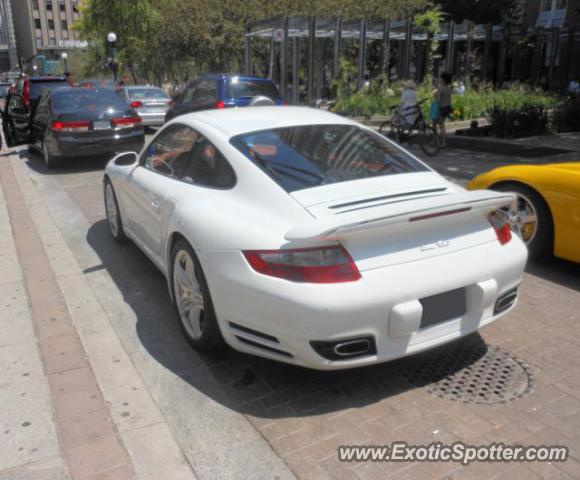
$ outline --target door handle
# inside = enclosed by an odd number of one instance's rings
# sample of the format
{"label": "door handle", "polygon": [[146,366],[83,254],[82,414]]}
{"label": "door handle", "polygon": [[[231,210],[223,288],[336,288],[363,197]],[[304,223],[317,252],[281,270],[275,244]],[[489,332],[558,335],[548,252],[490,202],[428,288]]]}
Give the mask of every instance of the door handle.
{"label": "door handle", "polygon": [[160,201],[156,199],[153,199],[151,202],[151,206],[156,209],[159,209],[160,207]]}

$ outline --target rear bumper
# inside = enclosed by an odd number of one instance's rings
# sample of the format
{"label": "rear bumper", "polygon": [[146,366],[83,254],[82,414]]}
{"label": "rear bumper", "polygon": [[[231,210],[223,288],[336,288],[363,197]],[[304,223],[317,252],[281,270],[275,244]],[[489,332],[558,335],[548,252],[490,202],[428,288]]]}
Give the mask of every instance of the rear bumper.
{"label": "rear bumper", "polygon": [[162,126],[165,122],[166,112],[162,112],[150,113],[137,111],[138,114],[142,120],[143,126]]}
{"label": "rear bumper", "polygon": [[[494,307],[498,297],[520,285],[528,251],[519,239],[515,239],[501,247],[498,242],[491,242],[451,254],[364,271],[358,282],[328,285],[298,284],[257,274],[249,266],[240,252],[200,252],[200,259],[204,268],[221,330],[226,341],[235,349],[285,362],[322,370],[352,368],[392,360],[432,348],[470,334],[501,317],[512,308],[494,315]],[[421,312],[417,310],[418,299],[453,290],[466,287],[467,309],[466,314],[420,329]],[[377,353],[344,360],[330,360],[317,353],[310,342],[324,342],[357,338],[373,338]],[[239,325],[251,331],[240,330]]]}
{"label": "rear bumper", "polygon": [[56,156],[70,158],[96,156],[100,155],[118,153],[130,151],[139,152],[144,144],[144,133],[142,128],[136,131],[125,133],[113,133],[109,136],[94,137],[76,137],[63,135],[53,139],[53,141],[48,144],[52,154]]}

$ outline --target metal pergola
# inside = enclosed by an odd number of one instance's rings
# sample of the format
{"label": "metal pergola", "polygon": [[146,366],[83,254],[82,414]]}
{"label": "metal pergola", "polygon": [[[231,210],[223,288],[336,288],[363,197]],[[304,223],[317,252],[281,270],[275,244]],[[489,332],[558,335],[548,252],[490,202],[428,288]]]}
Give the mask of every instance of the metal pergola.
{"label": "metal pergola", "polygon": [[[289,47],[290,43],[292,47],[291,101],[295,104],[299,103],[300,42],[307,41],[306,86],[308,104],[320,96],[322,63],[321,42],[328,39],[333,41],[332,77],[338,74],[345,40],[358,40],[358,51],[356,88],[360,89],[365,81],[367,56],[367,42],[379,40],[382,44],[382,72],[388,75],[391,64],[391,49],[396,46],[399,60],[396,66],[396,76],[401,79],[410,78],[413,45],[425,45],[430,35],[419,28],[410,20],[368,20],[344,21],[339,17],[330,20],[312,17],[277,17],[247,25],[245,37],[245,74],[252,74],[252,39],[265,39],[269,41],[269,60],[268,77],[274,78],[276,55],[276,44],[280,44],[279,62],[280,66],[278,80],[282,95],[287,98],[289,90],[288,79]],[[508,41],[514,42],[533,34],[535,40],[529,64],[532,68],[537,83],[540,79],[539,67],[547,66],[550,78],[556,66],[565,62],[567,77],[573,68],[575,43],[578,37],[574,29],[563,29],[523,28],[507,30],[502,26],[492,25],[477,25],[467,22],[457,24],[451,21],[441,24],[441,33],[432,36],[435,41],[446,44],[445,59],[442,68],[453,73],[455,52],[458,43],[463,42],[467,54],[471,54],[476,42],[483,46],[481,68],[485,80],[489,79],[490,66],[495,66],[496,82],[501,83],[505,74],[506,50]],[[428,53],[424,47],[420,60],[425,66]]]}

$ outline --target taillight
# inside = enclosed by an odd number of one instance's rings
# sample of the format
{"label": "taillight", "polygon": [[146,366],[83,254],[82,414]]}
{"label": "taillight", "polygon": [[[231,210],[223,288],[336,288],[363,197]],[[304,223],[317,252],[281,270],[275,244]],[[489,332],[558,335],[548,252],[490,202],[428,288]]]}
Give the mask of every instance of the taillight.
{"label": "taillight", "polygon": [[226,105],[224,101],[222,100],[219,101],[218,100],[215,106],[217,109],[222,109],[226,107]]}
{"label": "taillight", "polygon": [[143,105],[141,101],[135,101],[131,102],[131,107],[134,108],[134,109],[143,107]]}
{"label": "taillight", "polygon": [[300,283],[336,283],[356,281],[361,278],[359,270],[346,250],[341,246],[329,246],[329,247],[297,249],[254,251],[243,251],[244,255],[251,267],[259,273]]}
{"label": "taillight", "polygon": [[121,118],[117,118],[112,120],[112,123],[113,127],[120,128],[130,128],[142,123],[142,119],[139,117],[125,117]]}
{"label": "taillight", "polygon": [[507,244],[511,240],[512,236],[511,229],[510,225],[501,214],[495,211],[488,214],[488,219],[495,231],[498,239],[501,245]]}
{"label": "taillight", "polygon": [[29,81],[25,81],[24,83],[23,100],[26,106],[27,104],[27,107],[30,103],[30,83]]}
{"label": "taillight", "polygon": [[52,130],[58,132],[71,132],[88,131],[90,126],[90,121],[54,121],[52,124]]}

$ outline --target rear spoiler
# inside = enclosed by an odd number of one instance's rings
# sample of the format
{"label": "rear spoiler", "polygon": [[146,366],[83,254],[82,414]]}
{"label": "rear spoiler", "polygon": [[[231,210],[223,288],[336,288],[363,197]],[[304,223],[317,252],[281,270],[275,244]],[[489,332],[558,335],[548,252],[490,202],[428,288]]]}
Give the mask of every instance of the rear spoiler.
{"label": "rear spoiler", "polygon": [[484,190],[479,190],[427,198],[423,198],[341,213],[318,219],[314,219],[294,227],[284,236],[288,240],[304,240],[325,237],[325,238],[368,230],[402,223],[419,221],[448,215],[459,214],[476,210],[482,210],[489,212],[511,205],[515,198],[514,194]]}

